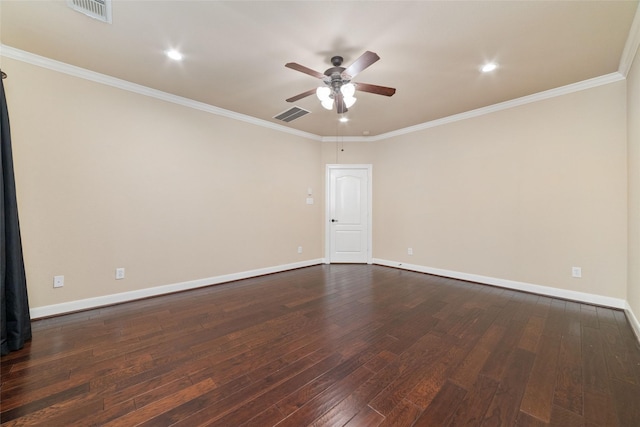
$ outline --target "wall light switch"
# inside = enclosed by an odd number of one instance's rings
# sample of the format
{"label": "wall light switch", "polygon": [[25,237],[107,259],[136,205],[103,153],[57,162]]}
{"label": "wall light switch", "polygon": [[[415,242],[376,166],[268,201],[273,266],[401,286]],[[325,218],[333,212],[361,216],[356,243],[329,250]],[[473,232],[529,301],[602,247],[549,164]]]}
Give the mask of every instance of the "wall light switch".
{"label": "wall light switch", "polygon": [[312,197],[308,197],[307,199],[306,197],[306,204],[311,205],[315,202],[314,201]]}

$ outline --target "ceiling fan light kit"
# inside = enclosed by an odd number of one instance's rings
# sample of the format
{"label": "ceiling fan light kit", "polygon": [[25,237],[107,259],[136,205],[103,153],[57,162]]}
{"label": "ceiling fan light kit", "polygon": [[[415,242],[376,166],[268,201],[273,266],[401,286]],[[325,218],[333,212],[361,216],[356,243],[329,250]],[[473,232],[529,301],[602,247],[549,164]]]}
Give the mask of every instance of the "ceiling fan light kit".
{"label": "ceiling fan light kit", "polygon": [[316,93],[317,96],[320,101],[323,101],[330,98],[331,96],[331,89],[326,86],[322,86],[317,88]]}
{"label": "ceiling fan light kit", "polygon": [[350,108],[354,105],[357,100],[355,97],[344,97],[344,101],[345,105],[346,108]]}
{"label": "ceiling fan light kit", "polygon": [[[335,90],[327,86],[321,86],[316,89],[316,94],[321,103],[324,108],[329,110],[333,109],[334,98],[335,96],[334,94]],[[346,108],[349,108],[354,105],[357,100],[354,96],[355,92],[355,85],[352,83],[347,83],[340,86],[340,93],[342,94],[344,103]]]}
{"label": "ceiling fan light kit", "polygon": [[321,101],[321,105],[326,109],[328,110],[332,110],[333,108],[333,98],[328,98]]}
{"label": "ceiling fan light kit", "polygon": [[342,85],[340,89],[340,90],[345,97],[354,97],[355,91],[355,85],[352,83],[347,83],[343,85]]}
{"label": "ceiling fan light kit", "polygon": [[331,58],[332,67],[321,73],[296,63],[288,63],[284,66],[320,79],[324,82],[324,86],[321,86],[314,90],[310,90],[290,98],[285,101],[289,102],[293,102],[315,93],[324,109],[332,110],[335,103],[337,113],[342,114],[348,111],[348,109],[354,105],[357,100],[354,95],[356,90],[387,96],[391,96],[395,93],[396,89],[377,85],[353,83],[351,80],[360,72],[368,67],[381,58],[373,52],[367,51],[362,55],[347,68],[341,66],[343,61],[342,56],[335,56]]}

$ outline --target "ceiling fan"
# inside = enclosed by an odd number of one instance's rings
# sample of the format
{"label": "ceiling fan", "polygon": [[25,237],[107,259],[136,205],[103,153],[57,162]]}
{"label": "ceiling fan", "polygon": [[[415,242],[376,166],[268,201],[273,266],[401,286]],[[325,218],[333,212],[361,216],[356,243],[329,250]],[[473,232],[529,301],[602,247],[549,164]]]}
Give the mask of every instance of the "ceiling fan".
{"label": "ceiling fan", "polygon": [[332,67],[321,73],[299,64],[291,62],[284,66],[304,73],[322,80],[324,84],[316,89],[312,89],[287,99],[286,102],[294,102],[315,93],[321,101],[323,107],[330,110],[335,103],[338,115],[344,113],[357,101],[354,96],[355,90],[386,96],[391,96],[396,92],[395,88],[381,86],[364,83],[356,83],[351,80],[359,73],[380,59],[375,52],[367,51],[347,67],[342,67],[343,57],[335,56],[331,58]]}

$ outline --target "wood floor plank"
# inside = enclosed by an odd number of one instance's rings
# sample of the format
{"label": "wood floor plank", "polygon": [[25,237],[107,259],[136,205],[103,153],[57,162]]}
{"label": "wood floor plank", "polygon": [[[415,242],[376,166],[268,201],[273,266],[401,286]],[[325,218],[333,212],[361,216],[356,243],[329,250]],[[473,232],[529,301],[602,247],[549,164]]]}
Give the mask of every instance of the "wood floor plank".
{"label": "wood floor plank", "polygon": [[564,315],[565,317],[564,305],[565,307],[565,302],[554,298],[551,301],[547,315],[543,335],[551,336],[556,338],[560,338],[566,329]]}
{"label": "wood floor plank", "polygon": [[595,307],[587,304],[580,304],[580,320],[582,328],[587,327],[597,329],[599,328],[599,324],[598,320],[597,311]]}
{"label": "wood floor plank", "polygon": [[273,372],[269,375],[236,390],[232,393],[220,393],[215,390],[209,393],[199,395],[187,401],[144,422],[140,426],[150,427],[160,425],[169,425],[184,426],[201,425],[214,421],[237,408],[247,400],[252,401],[266,390],[291,378],[316,364],[313,360],[307,357],[299,360]]}
{"label": "wood floor plank", "polygon": [[0,422],[5,426],[225,426],[327,426],[478,425],[531,426],[572,425],[625,427],[640,425],[640,347],[623,311],[375,265],[320,265],[31,322],[33,337],[22,349],[2,357],[0,368]]}
{"label": "wood floor plank", "polygon": [[614,402],[619,422],[621,426],[625,426],[640,425],[637,420],[640,420],[640,405],[638,404],[640,395],[640,387],[614,378],[611,383],[613,391]]}
{"label": "wood floor plank", "polygon": [[536,354],[530,378],[526,385],[524,395],[520,407],[522,411],[546,423],[550,422],[556,380],[557,376],[557,370],[561,339],[555,336],[544,335],[541,339],[540,345]]}
{"label": "wood floor plank", "polygon": [[535,353],[544,327],[545,320],[543,317],[535,316],[531,316],[527,321],[523,334],[518,344],[518,347],[531,352]]}
{"label": "wood floor plank", "polygon": [[243,427],[258,427],[271,426],[275,425],[282,419],[283,415],[276,405],[269,406],[270,407],[249,419],[250,420],[240,425]]}
{"label": "wood floor plank", "polygon": [[34,401],[21,405],[17,405],[10,409],[5,408],[3,403],[0,420],[3,424],[21,417],[28,417],[31,413],[36,412],[44,408],[53,406],[77,396],[90,391],[89,383],[85,383],[74,387],[63,390]]}
{"label": "wood floor plank", "polygon": [[[301,387],[291,391],[288,395],[277,402],[277,406],[286,417],[296,411],[307,403],[323,393],[333,384],[339,379],[347,375],[362,366],[363,368],[372,373],[374,373],[366,367],[368,360],[357,357],[353,357],[343,361],[339,364],[323,373]],[[382,336],[379,343],[384,343],[386,340]]]}
{"label": "wood floor plank", "polygon": [[105,425],[106,426],[139,425],[154,419],[168,411],[180,406],[186,402],[193,400],[195,396],[200,396],[216,388],[215,382],[208,380],[204,380],[154,402],[127,414]]}
{"label": "wood floor plank", "polygon": [[551,419],[549,425],[555,427],[581,427],[585,425],[583,417],[573,412],[558,406],[553,406]]}
{"label": "wood floor plank", "polygon": [[530,372],[533,365],[535,355],[522,349],[516,349],[512,354],[508,362],[503,376],[500,380],[497,390],[486,414],[482,425],[490,426],[494,425],[505,426],[509,426],[514,424],[518,414],[521,401]]}
{"label": "wood floor plank", "polygon": [[[631,325],[630,320],[627,318],[628,312],[620,310],[615,310],[614,313],[620,334],[622,345],[627,349],[636,347],[637,348],[640,343],[640,336],[636,335]],[[640,352],[631,351],[627,350],[628,363],[631,370],[635,371],[636,384],[640,385]]]}
{"label": "wood floor plank", "polygon": [[242,402],[235,407],[232,411],[221,417],[214,422],[207,423],[210,426],[221,426],[240,425],[252,418],[252,414],[260,413],[267,410],[272,406],[276,407],[281,418],[285,415],[275,403],[289,395],[291,391],[299,389],[309,382],[322,375],[339,365],[343,357],[338,353],[334,353],[329,355],[324,359],[295,375],[283,382],[272,387],[263,386],[260,391],[263,392],[252,399],[247,401],[245,395],[247,391],[241,391],[241,396]]}
{"label": "wood floor plank", "polygon": [[[81,427],[88,426],[86,427],[102,426],[131,412],[135,411],[135,405],[132,399],[111,406],[108,408],[103,408],[102,410],[98,410],[86,415],[80,420],[76,422],[74,427]],[[73,408],[74,412],[75,408]]]}
{"label": "wood floor plank", "polygon": [[454,371],[452,375],[452,380],[466,389],[469,390],[476,381],[482,368],[491,356],[506,331],[506,327],[496,324],[492,324],[485,332],[467,356],[462,362]]}
{"label": "wood floor plank", "polygon": [[194,384],[189,377],[183,376],[173,381],[155,388],[139,395],[134,398],[135,407],[140,408],[178,392],[183,389],[190,387]]}
{"label": "wood floor plank", "polygon": [[581,336],[581,329],[582,325],[581,318],[581,309],[580,304],[572,301],[566,301],[565,310],[565,316],[567,328],[565,333],[568,335],[579,337]]}
{"label": "wood floor plank", "polygon": [[496,380],[500,380],[507,365],[507,362],[516,349],[524,330],[525,324],[523,321],[514,321],[508,325],[500,341],[493,351],[491,356],[483,366],[480,372],[484,375],[488,376]]}
{"label": "wood floor plank", "polygon": [[584,392],[584,418],[586,422],[595,425],[605,427],[611,427],[619,425],[617,417],[616,408],[613,398],[610,394],[596,391],[586,390]]}
{"label": "wood floor plank", "polygon": [[466,394],[453,415],[450,426],[461,426],[480,425],[490,405],[497,390],[499,383],[491,378],[480,375],[476,381]]}
{"label": "wood floor plank", "polygon": [[631,352],[628,342],[623,339],[616,324],[603,322],[600,326],[601,337],[603,338],[603,351],[606,363],[609,370],[616,379],[634,384],[640,384],[640,379],[638,379],[638,373],[633,362],[637,359],[631,356]]}
{"label": "wood floor plank", "polygon": [[379,427],[408,427],[415,426],[416,419],[420,416],[421,410],[412,403],[406,400],[404,400],[397,404],[393,409],[385,418]]}
{"label": "wood floor plank", "polygon": [[453,343],[442,340],[439,336],[432,334],[427,334],[419,340],[409,349],[398,358],[390,368],[398,371],[396,377],[389,386],[376,397],[370,404],[371,407],[385,416],[393,410],[425,376],[429,376],[433,365],[453,347]]}
{"label": "wood floor plank", "polygon": [[554,395],[554,404],[579,415],[583,415],[583,398],[582,375],[582,366],[581,343],[580,338],[572,335],[566,335],[562,337],[558,361],[558,374],[556,380],[556,385]]}
{"label": "wood floor plank", "polygon": [[432,399],[432,403],[423,412],[413,425],[416,427],[445,426],[449,424],[459,406],[462,402],[467,393],[467,391],[448,380],[440,389],[437,395]]}
{"label": "wood floor plank", "polygon": [[371,408],[367,406],[360,411],[343,426],[346,427],[377,427],[384,421],[384,417],[376,411]]}
{"label": "wood floor plank", "polygon": [[599,322],[600,323],[607,323],[612,325],[616,324],[616,319],[614,314],[614,310],[605,307],[597,306],[596,309],[597,314]]}
{"label": "wood floor plank", "polygon": [[18,419],[2,423],[3,426],[11,427],[24,426],[35,426],[42,427],[80,425],[86,417],[102,410],[102,402],[98,399],[92,400],[83,400],[81,404],[74,400],[52,405]]}
{"label": "wood floor plank", "polygon": [[301,425],[310,424],[325,414],[332,408],[346,398],[373,374],[364,367],[360,367],[345,377],[337,381],[324,391],[305,403],[298,409],[287,417],[277,425],[283,427],[296,427]]}
{"label": "wood floor plank", "polygon": [[[381,421],[385,418],[378,412],[373,410],[368,404],[380,391],[385,389],[388,385],[396,376],[400,365],[389,363],[396,360],[394,356],[385,366],[378,370],[374,371],[374,375],[358,387],[353,393],[329,410],[323,417],[326,419],[348,419],[355,416],[363,411],[368,412],[367,407],[380,416],[378,417],[372,417]],[[370,370],[369,363],[362,365]]]}
{"label": "wood floor plank", "polygon": [[451,374],[450,373],[456,369],[471,349],[468,347],[454,345],[435,363],[431,367],[428,373],[422,376],[414,388],[407,394],[406,398],[422,409],[426,409],[430,405],[432,401],[441,391]]}
{"label": "wood floor plank", "polygon": [[591,327],[583,327],[582,354],[583,352],[583,389],[603,394],[610,394],[610,382],[607,365],[604,357],[603,342],[599,329],[595,329]]}
{"label": "wood floor plank", "polygon": [[516,420],[516,425],[519,427],[547,427],[549,424],[538,419],[524,412],[520,411]]}

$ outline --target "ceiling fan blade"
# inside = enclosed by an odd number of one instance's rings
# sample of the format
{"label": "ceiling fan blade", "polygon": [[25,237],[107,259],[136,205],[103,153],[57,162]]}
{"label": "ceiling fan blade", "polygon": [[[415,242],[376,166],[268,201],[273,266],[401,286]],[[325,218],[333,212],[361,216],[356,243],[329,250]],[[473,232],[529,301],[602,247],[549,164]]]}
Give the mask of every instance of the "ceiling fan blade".
{"label": "ceiling fan blade", "polygon": [[380,59],[376,53],[369,51],[367,51],[362,55],[348,67],[342,72],[343,76],[347,75],[350,79],[354,77],[359,73]]}
{"label": "ceiling fan blade", "polygon": [[286,64],[285,63],[285,67],[307,74],[320,79],[324,79],[326,77],[324,74],[299,64],[291,62]]}
{"label": "ceiling fan blade", "polygon": [[286,99],[287,102],[294,102],[311,95],[316,93],[317,88],[315,88],[299,94],[290,98]]}
{"label": "ceiling fan blade", "polygon": [[334,101],[336,105],[337,113],[340,114],[347,112],[348,110],[345,104],[343,95],[340,93],[338,93],[334,95]]}
{"label": "ceiling fan blade", "polygon": [[395,88],[381,86],[363,83],[355,83],[356,90],[359,91],[367,92],[375,94],[387,96],[391,96],[395,94],[396,90]]}

